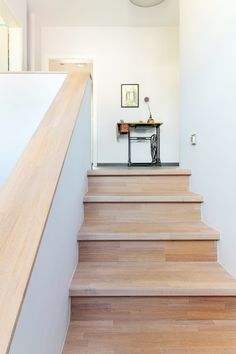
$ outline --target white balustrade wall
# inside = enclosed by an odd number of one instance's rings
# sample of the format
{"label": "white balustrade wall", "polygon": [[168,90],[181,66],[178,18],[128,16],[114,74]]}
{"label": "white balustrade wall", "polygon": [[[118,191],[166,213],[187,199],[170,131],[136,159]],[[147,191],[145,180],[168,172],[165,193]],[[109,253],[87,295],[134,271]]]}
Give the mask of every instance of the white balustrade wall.
{"label": "white balustrade wall", "polygon": [[53,74],[51,73],[40,74],[32,73],[18,74],[0,74],[0,189],[3,185],[10,174],[17,161],[36,130],[39,124],[65,79],[66,74],[60,73]]}
{"label": "white balustrade wall", "polygon": [[69,147],[63,168],[45,229],[39,251],[29,284],[9,354],[61,354],[70,318],[69,286],[78,261],[77,253],[77,234],[83,219],[83,198],[87,188],[87,170],[91,168],[91,88],[89,82],[86,91],[78,117],[77,123]]}

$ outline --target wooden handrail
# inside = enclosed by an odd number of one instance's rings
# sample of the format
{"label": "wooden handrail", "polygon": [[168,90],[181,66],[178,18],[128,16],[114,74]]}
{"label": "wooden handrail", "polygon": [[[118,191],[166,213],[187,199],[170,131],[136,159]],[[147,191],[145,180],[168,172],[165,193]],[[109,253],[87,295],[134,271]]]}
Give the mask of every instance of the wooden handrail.
{"label": "wooden handrail", "polygon": [[34,264],[57,186],[78,115],[85,91],[89,75],[84,73],[71,73],[66,78],[63,85],[17,164],[1,192],[0,199],[0,353],[5,354],[9,352],[11,342]]}

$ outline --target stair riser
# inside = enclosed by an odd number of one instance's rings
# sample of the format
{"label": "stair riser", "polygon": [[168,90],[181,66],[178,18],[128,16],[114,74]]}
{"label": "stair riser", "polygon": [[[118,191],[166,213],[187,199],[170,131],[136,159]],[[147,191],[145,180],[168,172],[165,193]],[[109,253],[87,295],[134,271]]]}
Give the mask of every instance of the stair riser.
{"label": "stair riser", "polygon": [[118,176],[102,176],[98,177],[88,177],[89,189],[89,193],[94,194],[136,194],[152,195],[161,193],[164,194],[174,194],[189,191],[189,176]]}
{"label": "stair riser", "polygon": [[170,222],[199,222],[201,219],[201,204],[197,203],[146,203],[143,202],[139,203],[87,203],[84,205],[85,215],[85,222],[91,222],[130,223],[147,223]]}
{"label": "stair riser", "polygon": [[176,241],[79,241],[79,261],[82,262],[128,262],[138,262],[136,261],[145,262],[161,262],[194,261],[217,261],[217,241],[181,241]]}
{"label": "stair riser", "polygon": [[72,297],[72,320],[87,321],[112,320],[133,321],[146,319],[144,320],[236,320],[236,297],[171,297],[85,297]]}

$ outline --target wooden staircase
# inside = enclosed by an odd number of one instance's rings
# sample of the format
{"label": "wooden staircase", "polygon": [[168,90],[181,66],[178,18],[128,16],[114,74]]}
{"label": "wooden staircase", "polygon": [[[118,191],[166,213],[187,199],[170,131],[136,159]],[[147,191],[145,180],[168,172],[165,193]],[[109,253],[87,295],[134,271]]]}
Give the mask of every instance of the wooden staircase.
{"label": "wooden staircase", "polygon": [[79,263],[70,288],[71,304],[71,322],[63,354],[220,354],[236,354],[236,280],[224,270],[217,260],[217,243],[220,235],[201,221],[201,209],[202,197],[189,192],[189,183],[190,171],[177,169],[101,170],[88,171],[89,190],[84,200],[84,222],[79,233]]}

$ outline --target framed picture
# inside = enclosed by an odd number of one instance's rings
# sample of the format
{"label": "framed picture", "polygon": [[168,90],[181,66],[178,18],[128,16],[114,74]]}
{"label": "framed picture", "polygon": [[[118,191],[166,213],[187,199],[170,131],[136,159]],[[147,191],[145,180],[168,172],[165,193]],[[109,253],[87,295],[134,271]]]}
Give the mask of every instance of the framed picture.
{"label": "framed picture", "polygon": [[122,84],[121,87],[121,107],[124,108],[138,108],[139,106],[139,84]]}

